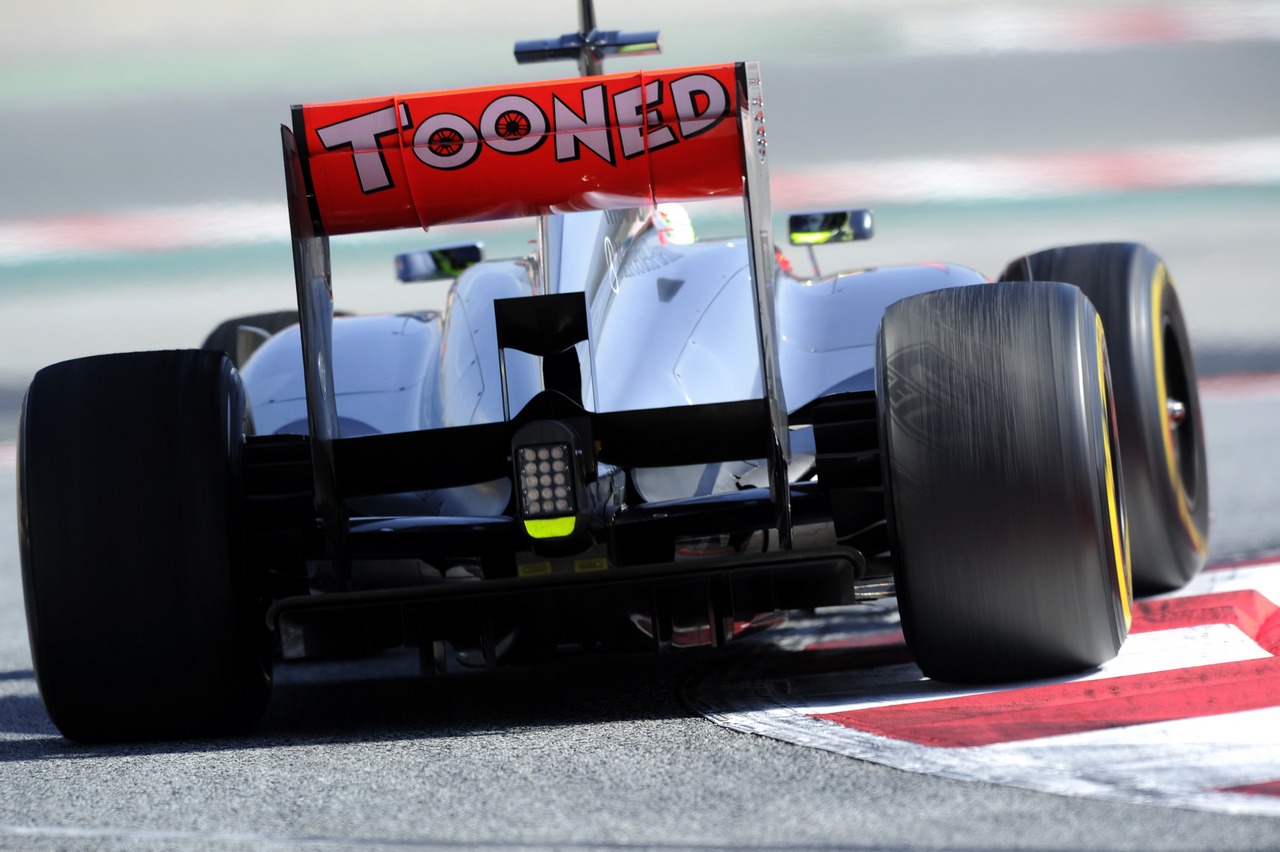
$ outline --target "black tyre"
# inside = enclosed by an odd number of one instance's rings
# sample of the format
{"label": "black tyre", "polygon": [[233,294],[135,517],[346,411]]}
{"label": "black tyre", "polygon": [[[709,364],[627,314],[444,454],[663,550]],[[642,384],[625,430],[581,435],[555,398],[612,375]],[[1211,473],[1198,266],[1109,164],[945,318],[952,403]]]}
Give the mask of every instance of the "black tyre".
{"label": "black tyre", "polygon": [[101,356],[56,364],[37,373],[24,401],[19,440],[19,527],[26,610],[37,681],[51,719],[67,738],[86,741],[152,739],[223,734],[246,729],[259,719],[269,700],[271,672],[260,588],[243,559],[241,459],[248,401],[237,373],[223,354],[184,350]]}
{"label": "black tyre", "polygon": [[294,309],[243,316],[231,319],[222,323],[210,333],[202,345],[200,349],[225,353],[237,368],[244,367],[237,359],[237,350],[238,330],[242,325],[264,330],[268,335],[273,335],[299,322],[298,310]]}
{"label": "black tyre", "polygon": [[1105,347],[1098,315],[1080,291],[1062,283],[965,287],[913,296],[889,307],[882,322],[877,371],[886,498],[902,627],[921,669],[932,678],[961,682],[996,681],[1048,676],[1093,667],[1115,656],[1128,631],[1131,597],[1120,470],[1115,454]]}
{"label": "black tyre", "polygon": [[1068,282],[1081,288],[1102,316],[1112,366],[1133,556],[1134,585],[1141,593],[1166,591],[1183,586],[1202,569],[1208,552],[1209,494],[1202,421],[1196,377],[1188,336],[1174,285],[1162,260],[1144,246],[1127,242],[1055,248],[1017,259],[1003,272],[1002,280],[1044,280]]}

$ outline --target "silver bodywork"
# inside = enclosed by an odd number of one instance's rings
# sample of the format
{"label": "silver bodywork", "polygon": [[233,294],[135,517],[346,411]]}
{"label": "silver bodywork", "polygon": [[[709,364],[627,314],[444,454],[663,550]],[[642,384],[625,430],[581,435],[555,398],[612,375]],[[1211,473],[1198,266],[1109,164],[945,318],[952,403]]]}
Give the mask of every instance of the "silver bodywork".
{"label": "silver bodywork", "polygon": [[[493,315],[494,300],[545,293],[585,292],[590,323],[590,341],[579,345],[584,407],[591,411],[619,411],[759,398],[763,394],[756,338],[750,332],[755,314],[744,239],[716,239],[677,245],[656,226],[648,209],[548,216],[539,258],[487,261],[468,269],[451,285],[444,310],[388,316],[338,317],[333,321],[334,375],[340,429],[344,437],[499,422],[504,419],[501,376]],[[887,305],[915,293],[988,281],[973,269],[947,264],[918,264],[858,270],[807,281],[777,269],[772,284],[783,395],[789,415],[827,394],[873,390],[877,326]],[[272,337],[248,360],[243,369],[258,433],[305,433],[307,420],[299,330],[294,327]],[[762,466],[744,462],[635,472],[635,485],[649,501],[699,496],[749,484],[764,484]],[[510,494],[506,481],[419,495],[433,513],[501,514]],[[544,387],[539,358],[508,350],[505,361],[506,383],[513,414]],[[812,438],[804,427],[792,430],[791,480],[810,474]]]}

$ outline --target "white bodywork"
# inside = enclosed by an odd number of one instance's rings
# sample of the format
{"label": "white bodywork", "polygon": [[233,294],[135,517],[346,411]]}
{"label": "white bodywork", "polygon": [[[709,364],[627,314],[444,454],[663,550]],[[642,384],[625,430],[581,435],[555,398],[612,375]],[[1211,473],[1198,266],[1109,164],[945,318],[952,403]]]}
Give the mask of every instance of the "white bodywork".
{"label": "white bodywork", "polygon": [[[545,266],[530,260],[490,261],[468,269],[452,284],[444,310],[391,316],[339,317],[334,319],[334,381],[343,436],[467,425],[503,420],[502,389],[492,301],[544,292],[585,292],[588,305],[591,343],[579,345],[585,409],[603,412],[751,399],[763,395],[756,339],[751,333],[754,311],[746,249],[742,240],[712,240],[686,245],[666,240],[644,212],[621,216],[614,212],[558,216],[544,250]],[[867,269],[816,280],[801,280],[779,271],[774,282],[780,367],[786,407],[791,414],[825,394],[873,390],[876,332],[886,306],[914,293],[983,283],[988,279],[973,270],[943,263]],[[267,340],[242,369],[259,434],[306,432],[306,410],[299,330],[294,326]],[[724,474],[707,478],[703,469],[650,471],[636,478],[641,490],[665,498],[723,489],[751,469],[740,465]],[[512,415],[543,388],[539,358],[508,350],[505,363]],[[792,432],[800,459],[812,440]],[[505,505],[505,488],[491,497]]]}

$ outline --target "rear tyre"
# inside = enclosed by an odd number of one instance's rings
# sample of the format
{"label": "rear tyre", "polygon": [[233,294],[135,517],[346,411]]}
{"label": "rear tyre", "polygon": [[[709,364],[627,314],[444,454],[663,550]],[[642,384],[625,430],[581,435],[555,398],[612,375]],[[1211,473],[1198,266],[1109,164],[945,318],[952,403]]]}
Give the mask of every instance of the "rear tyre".
{"label": "rear tyre", "polygon": [[1033,283],[955,288],[906,298],[888,308],[881,325],[877,371],[887,511],[903,630],[921,669],[933,679],[989,682],[1048,676],[1094,667],[1115,656],[1128,631],[1131,595],[1124,514],[1102,328],[1095,311],[1080,291],[1065,284]]}
{"label": "rear tyre", "polygon": [[1129,242],[1055,248],[1021,258],[1008,265],[1001,280],[1063,281],[1080,287],[1102,317],[1112,364],[1133,556],[1134,584],[1140,593],[1162,592],[1183,586],[1202,569],[1208,552],[1209,500],[1206,457],[1196,375],[1186,328],[1173,282],[1160,258],[1144,246]]}
{"label": "rear tyre", "polygon": [[271,670],[261,592],[243,556],[241,459],[248,401],[236,370],[220,352],[182,351],[99,356],[54,365],[37,373],[24,401],[19,440],[19,526],[26,609],[37,682],[53,723],[69,738],[84,741],[139,740],[223,734],[245,730],[259,719],[269,701]]}

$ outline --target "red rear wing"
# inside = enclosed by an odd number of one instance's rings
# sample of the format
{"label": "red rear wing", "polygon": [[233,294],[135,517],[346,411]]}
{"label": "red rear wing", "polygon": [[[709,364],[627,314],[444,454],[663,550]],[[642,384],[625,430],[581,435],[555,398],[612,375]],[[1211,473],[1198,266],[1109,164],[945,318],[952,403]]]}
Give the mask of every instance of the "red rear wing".
{"label": "red rear wing", "polygon": [[744,145],[740,129],[739,64],[725,64],[650,72],[640,72],[294,107],[294,126],[313,220],[330,235],[695,200],[743,193]]}

